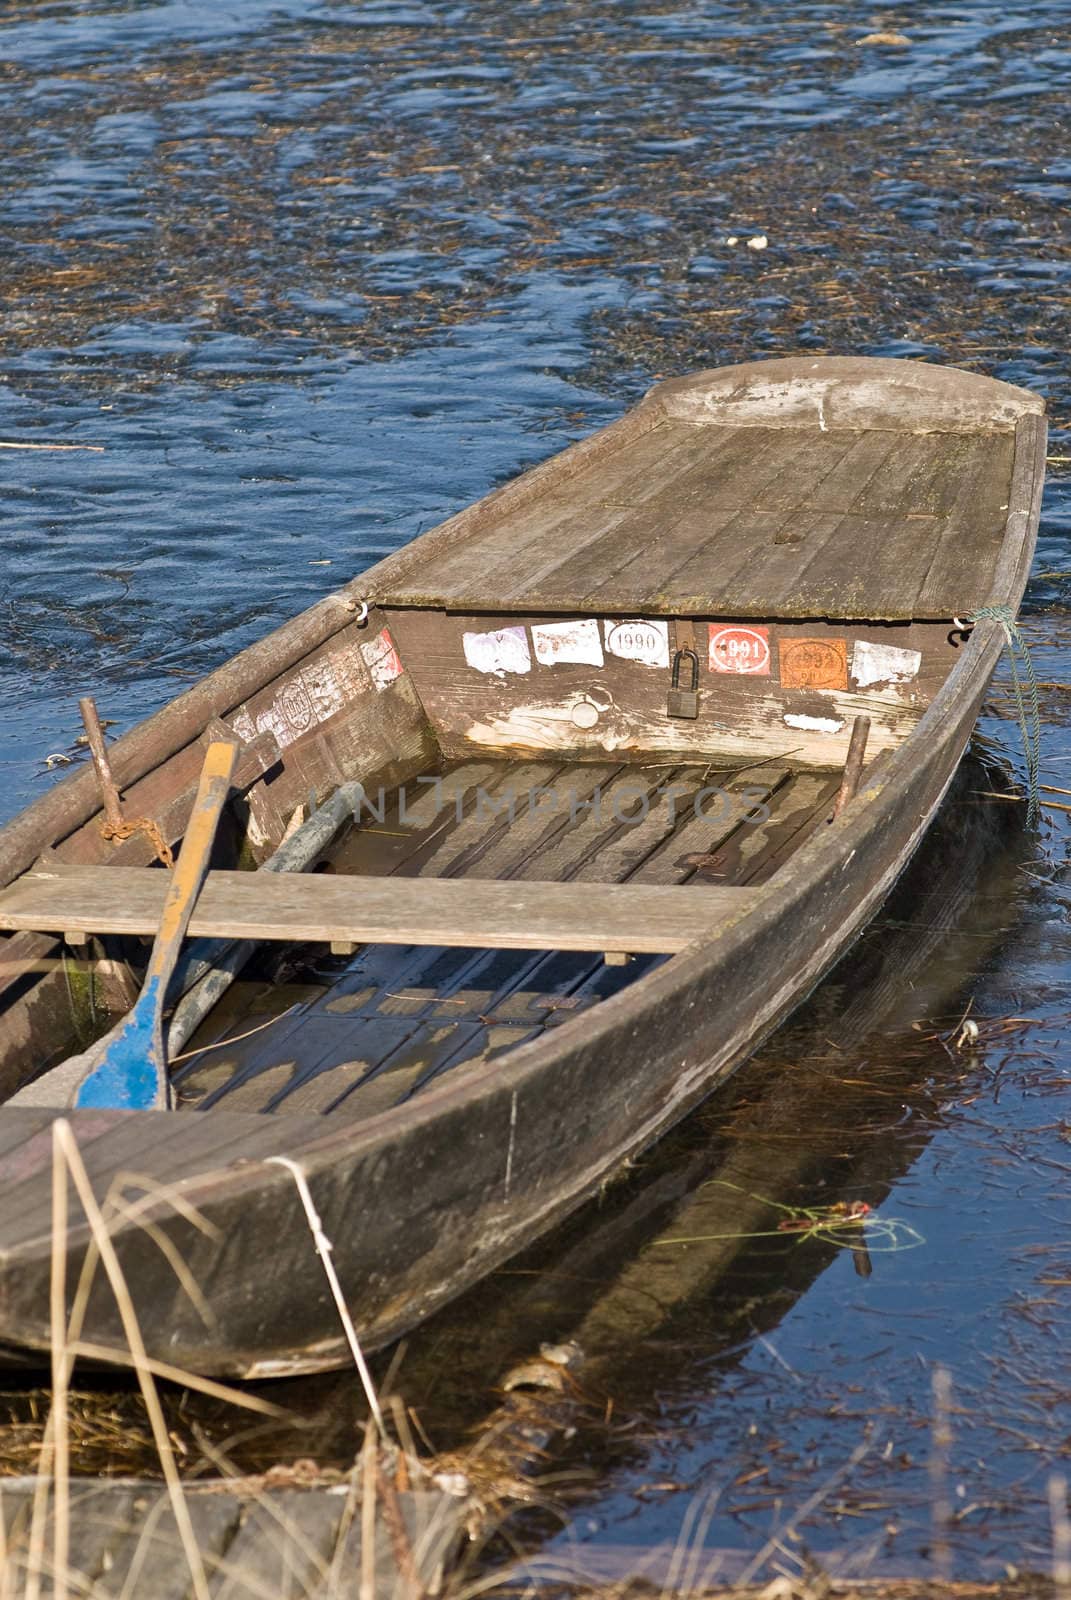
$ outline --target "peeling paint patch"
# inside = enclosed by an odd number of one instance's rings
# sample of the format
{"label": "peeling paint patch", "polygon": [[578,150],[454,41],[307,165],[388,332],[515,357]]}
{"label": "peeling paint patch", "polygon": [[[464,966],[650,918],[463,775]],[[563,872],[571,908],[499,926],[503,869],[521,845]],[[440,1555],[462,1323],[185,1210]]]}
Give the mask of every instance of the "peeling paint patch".
{"label": "peeling paint patch", "polygon": [[840,732],[845,725],[844,719],[825,718],[793,713],[786,713],[783,717],[784,722],[787,726],[804,731],[832,734]]}
{"label": "peeling paint patch", "polygon": [[907,682],[917,678],[922,662],[921,652],[858,639],[852,646],[852,675],[859,689],[879,684]]}
{"label": "peeling paint patch", "polygon": [[360,645],[361,655],[377,690],[381,691],[402,675],[403,667],[388,629],[384,628],[376,638]]}
{"label": "peeling paint patch", "polygon": [[603,667],[604,659],[597,619],[587,619],[531,626],[531,632],[536,658],[541,664],[552,665],[557,663],[583,664]]}
{"label": "peeling paint patch", "polygon": [[483,673],[503,673],[526,674],[531,670],[531,656],[524,626],[513,626],[485,633],[463,632],[462,639],[465,658],[469,666]]}

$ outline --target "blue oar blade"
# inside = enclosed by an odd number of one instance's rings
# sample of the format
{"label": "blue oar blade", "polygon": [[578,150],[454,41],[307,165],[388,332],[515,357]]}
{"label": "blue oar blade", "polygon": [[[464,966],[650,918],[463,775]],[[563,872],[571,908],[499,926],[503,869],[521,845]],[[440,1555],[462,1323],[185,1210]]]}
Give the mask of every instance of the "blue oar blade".
{"label": "blue oar blade", "polygon": [[146,986],[122,1028],[111,1043],[104,1058],[79,1087],[74,1102],[76,1108],[108,1108],[132,1110],[166,1108],[168,1103],[168,1081],[163,1065],[163,1052],[157,996],[161,979],[153,977]]}

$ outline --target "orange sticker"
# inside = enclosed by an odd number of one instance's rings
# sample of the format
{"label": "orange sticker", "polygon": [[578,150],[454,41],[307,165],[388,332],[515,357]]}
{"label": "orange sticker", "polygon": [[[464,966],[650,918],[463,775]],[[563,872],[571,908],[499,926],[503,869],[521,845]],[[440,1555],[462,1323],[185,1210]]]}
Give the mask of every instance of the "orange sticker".
{"label": "orange sticker", "polygon": [[780,680],[783,687],[837,690],[846,690],[848,685],[847,664],[847,643],[845,639],[783,638],[779,642]]}

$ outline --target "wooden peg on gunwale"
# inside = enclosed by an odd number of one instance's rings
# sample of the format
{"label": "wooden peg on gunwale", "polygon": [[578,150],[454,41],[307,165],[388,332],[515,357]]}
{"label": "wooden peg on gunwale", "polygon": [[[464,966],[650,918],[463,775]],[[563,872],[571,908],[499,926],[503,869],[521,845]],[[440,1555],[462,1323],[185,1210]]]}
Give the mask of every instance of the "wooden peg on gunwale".
{"label": "wooden peg on gunwale", "polygon": [[870,717],[860,716],[853,719],[848,752],[840,786],[834,804],[831,820],[835,820],[856,793],[859,785],[870,727]]}
{"label": "wooden peg on gunwale", "polygon": [[96,774],[106,821],[110,828],[120,828],[123,823],[119,793],[112,774],[105,744],[103,731],[94,699],[88,696],[79,699],[79,706]]}

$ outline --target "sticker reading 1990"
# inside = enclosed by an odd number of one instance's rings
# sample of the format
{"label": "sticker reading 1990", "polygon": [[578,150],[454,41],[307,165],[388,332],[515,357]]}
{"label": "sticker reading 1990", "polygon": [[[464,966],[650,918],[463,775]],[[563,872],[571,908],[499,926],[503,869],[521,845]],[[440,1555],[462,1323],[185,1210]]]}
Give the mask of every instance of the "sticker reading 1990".
{"label": "sticker reading 1990", "polygon": [[709,667],[712,672],[760,675],[771,675],[771,658],[768,628],[738,625],[709,624]]}
{"label": "sticker reading 1990", "polygon": [[644,619],[615,621],[606,620],[603,625],[607,651],[616,657],[654,668],[669,668],[669,623],[660,620]]}

